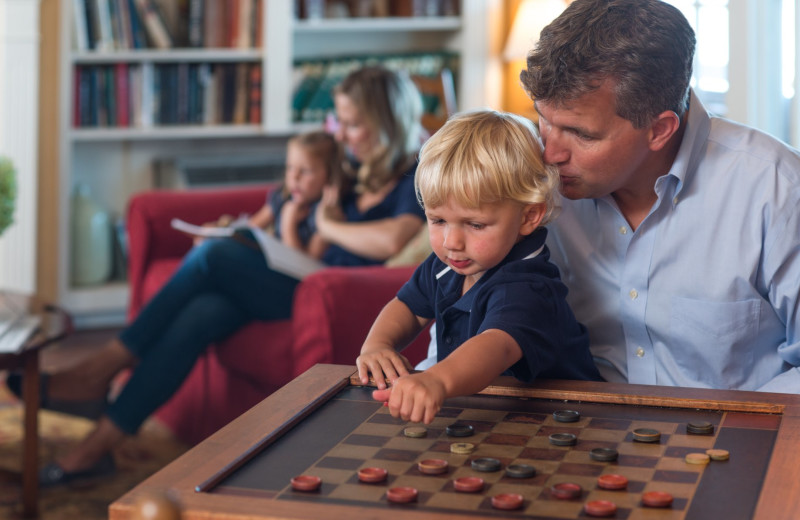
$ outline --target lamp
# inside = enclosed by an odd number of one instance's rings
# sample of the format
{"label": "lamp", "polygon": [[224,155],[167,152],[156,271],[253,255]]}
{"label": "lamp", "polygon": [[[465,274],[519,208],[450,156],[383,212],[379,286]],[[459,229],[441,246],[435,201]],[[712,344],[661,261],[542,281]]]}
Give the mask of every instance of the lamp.
{"label": "lamp", "polygon": [[525,61],[528,53],[535,45],[538,40],[541,30],[561,13],[566,8],[567,0],[522,0],[519,4],[506,43],[503,54],[505,60],[504,101],[504,109],[536,121],[538,117],[529,98],[519,83],[520,70],[525,68]]}
{"label": "lamp", "polygon": [[565,0],[523,0],[518,9],[504,49],[503,55],[506,61],[511,61],[524,59],[537,42],[542,29],[560,14],[566,8]]}

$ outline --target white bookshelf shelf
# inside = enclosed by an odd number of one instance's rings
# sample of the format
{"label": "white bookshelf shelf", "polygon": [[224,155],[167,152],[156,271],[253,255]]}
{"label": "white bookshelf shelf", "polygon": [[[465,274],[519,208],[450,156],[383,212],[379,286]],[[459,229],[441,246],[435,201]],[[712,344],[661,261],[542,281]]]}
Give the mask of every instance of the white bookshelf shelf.
{"label": "white bookshelf shelf", "polygon": [[451,17],[413,17],[361,18],[310,20],[294,20],[294,30],[299,35],[310,33],[320,33],[324,34],[349,32],[350,33],[395,32],[423,32],[434,31],[439,32],[456,31],[460,29],[462,25],[461,17],[455,16]]}
{"label": "white bookshelf shelf", "polygon": [[199,49],[130,50],[111,52],[104,52],[86,51],[73,53],[70,60],[76,65],[127,63],[142,63],[146,62],[159,63],[184,62],[192,63],[211,62],[259,62],[265,57],[262,49],[225,49],[197,48]]}
{"label": "white bookshelf shelf", "polygon": [[70,133],[71,140],[76,143],[81,142],[127,141],[168,140],[229,138],[240,137],[257,137],[266,135],[263,126],[250,124],[248,125],[178,125],[143,128],[83,128],[73,129]]}

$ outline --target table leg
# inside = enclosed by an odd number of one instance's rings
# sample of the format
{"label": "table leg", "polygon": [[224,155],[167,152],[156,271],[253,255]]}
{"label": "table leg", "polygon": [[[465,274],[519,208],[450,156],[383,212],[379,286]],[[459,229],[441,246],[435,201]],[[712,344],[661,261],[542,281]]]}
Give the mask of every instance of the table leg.
{"label": "table leg", "polygon": [[39,445],[38,416],[40,397],[40,378],[38,349],[25,354],[23,385],[24,419],[23,452],[22,471],[23,513],[25,517],[35,517],[38,513],[38,473]]}

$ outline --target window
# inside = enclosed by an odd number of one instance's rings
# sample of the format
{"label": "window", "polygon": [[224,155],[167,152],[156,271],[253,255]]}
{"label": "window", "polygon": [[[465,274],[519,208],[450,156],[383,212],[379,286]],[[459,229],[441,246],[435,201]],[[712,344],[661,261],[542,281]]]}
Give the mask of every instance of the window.
{"label": "window", "polygon": [[800,145],[800,134],[798,122],[800,111],[796,97],[796,32],[797,14],[794,0],[665,0],[682,11],[695,31],[697,42],[692,86],[709,111],[764,130],[796,146]]}
{"label": "window", "polygon": [[694,30],[697,39],[692,87],[709,110],[719,115],[727,115],[725,96],[729,89],[728,71],[729,55],[729,33],[728,0],[668,0],[669,3],[680,9]]}

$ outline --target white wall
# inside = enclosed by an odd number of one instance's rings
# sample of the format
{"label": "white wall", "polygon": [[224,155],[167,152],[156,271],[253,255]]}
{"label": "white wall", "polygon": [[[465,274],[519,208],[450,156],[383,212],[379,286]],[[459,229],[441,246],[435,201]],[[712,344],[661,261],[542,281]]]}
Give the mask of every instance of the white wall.
{"label": "white wall", "polygon": [[18,195],[14,218],[15,222],[0,238],[0,289],[32,293],[36,291],[36,239],[37,217],[36,206],[38,177],[37,172],[38,73],[39,51],[39,0],[0,0],[0,153],[10,158],[16,167]]}

